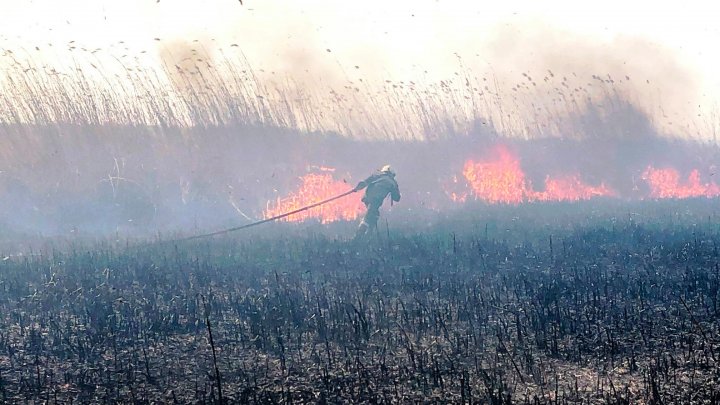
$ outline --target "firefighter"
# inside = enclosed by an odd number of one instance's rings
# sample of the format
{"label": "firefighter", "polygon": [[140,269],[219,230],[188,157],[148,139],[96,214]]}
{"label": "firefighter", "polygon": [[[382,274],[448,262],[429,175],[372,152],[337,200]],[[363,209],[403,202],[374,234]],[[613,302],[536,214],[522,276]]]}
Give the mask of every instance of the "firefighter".
{"label": "firefighter", "polygon": [[395,179],[395,174],[390,165],[385,165],[377,172],[357,184],[354,191],[359,191],[366,188],[362,201],[366,206],[367,212],[360,225],[357,232],[356,237],[364,236],[377,228],[377,224],[380,214],[379,210],[387,196],[391,195],[391,203],[400,201],[400,194],[398,184]]}

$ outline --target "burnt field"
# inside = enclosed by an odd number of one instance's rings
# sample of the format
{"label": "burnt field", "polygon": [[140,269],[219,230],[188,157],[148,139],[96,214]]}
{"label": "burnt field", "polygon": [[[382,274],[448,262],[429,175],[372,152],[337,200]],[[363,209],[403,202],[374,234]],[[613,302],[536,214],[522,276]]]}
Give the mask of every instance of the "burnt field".
{"label": "burnt field", "polygon": [[23,254],[3,254],[0,263],[0,402],[95,403],[387,403],[430,402],[475,403],[720,403],[720,220],[715,211],[716,200],[627,203],[541,204],[512,207],[480,207],[413,224],[392,217],[372,243],[350,242],[353,223],[332,226],[279,224],[238,235],[184,243],[94,242],[49,242]]}

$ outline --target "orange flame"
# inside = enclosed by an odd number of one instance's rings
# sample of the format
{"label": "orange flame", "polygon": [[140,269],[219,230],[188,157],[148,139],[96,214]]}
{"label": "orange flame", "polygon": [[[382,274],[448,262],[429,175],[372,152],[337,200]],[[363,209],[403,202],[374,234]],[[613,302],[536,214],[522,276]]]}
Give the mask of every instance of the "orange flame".
{"label": "orange flame", "polygon": [[532,201],[573,201],[589,199],[598,196],[611,196],[616,194],[604,184],[594,187],[583,183],[578,175],[568,176],[560,178],[547,177],[545,181],[545,191],[538,192],[533,190],[522,169],[519,160],[505,146],[500,146],[495,149],[496,156],[493,160],[477,162],[468,159],[464,166],[463,173],[476,198],[491,203],[517,204]]}
{"label": "orange flame", "polygon": [[496,147],[497,158],[491,161],[483,162],[466,161],[463,172],[476,197],[489,203],[500,203],[517,204],[523,201],[527,193],[525,175],[521,168],[518,160],[504,146]]}
{"label": "orange flame", "polygon": [[691,171],[686,182],[681,182],[680,175],[677,170],[670,168],[657,169],[650,166],[643,172],[643,177],[648,183],[651,190],[650,197],[659,199],[672,198],[678,199],[696,197],[714,197],[720,195],[720,187],[713,182],[707,183],[701,183],[699,171],[695,169]]}
{"label": "orange flame", "polygon": [[461,186],[457,176],[453,176],[449,182],[445,182],[444,185],[445,191],[450,200],[456,203],[465,203],[467,199],[468,195],[467,190],[459,188],[465,186]]}
{"label": "orange flame", "polygon": [[[350,187],[345,182],[334,180],[331,174],[315,174],[311,173],[301,177],[302,183],[298,189],[284,198],[278,198],[273,205],[270,201],[264,213],[264,218],[269,218],[307,206],[333,197],[348,191]],[[360,200],[358,194],[351,194],[350,196],[283,218],[283,220],[295,222],[304,221],[311,218],[317,218],[324,224],[341,220],[356,220],[364,210],[364,206]]]}
{"label": "orange flame", "polygon": [[[504,146],[499,146],[494,149],[493,158],[478,161],[466,160],[462,171],[464,178],[455,175],[444,182],[445,192],[450,200],[457,203],[465,203],[470,197],[492,204],[519,204],[524,202],[547,201],[573,201],[586,200],[601,196],[617,196],[616,192],[604,183],[594,186],[586,184],[577,173],[563,176],[546,176],[543,191],[536,191],[526,176],[517,157]],[[350,187],[347,183],[333,179],[334,168],[313,165],[315,172],[300,177],[301,183],[297,190],[282,198],[268,204],[263,214],[266,219],[320,202],[348,191]],[[720,196],[720,186],[713,182],[701,182],[699,170],[692,170],[686,179],[682,179],[678,171],[672,168],[657,169],[649,165],[642,177],[649,185],[651,198],[664,199],[668,198],[715,197]],[[357,193],[327,204],[284,218],[282,220],[298,222],[313,218],[318,219],[322,224],[343,220],[349,221],[357,219],[366,210]]]}
{"label": "orange flame", "polygon": [[532,192],[532,198],[541,201],[572,201],[585,200],[600,196],[613,196],[616,194],[603,183],[596,187],[586,185],[580,179],[578,175],[562,178],[546,178],[545,183],[545,192]]}

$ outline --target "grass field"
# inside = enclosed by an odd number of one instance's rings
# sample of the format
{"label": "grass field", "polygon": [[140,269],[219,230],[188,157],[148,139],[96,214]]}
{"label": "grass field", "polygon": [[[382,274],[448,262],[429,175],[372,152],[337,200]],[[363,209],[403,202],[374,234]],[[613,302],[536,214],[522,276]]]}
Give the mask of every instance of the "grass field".
{"label": "grass field", "polygon": [[718,403],[720,399],[720,278],[719,261],[720,229],[714,200],[627,203],[537,204],[514,207],[477,207],[423,222],[388,224],[371,243],[354,243],[342,235],[351,235],[353,224],[319,225],[276,224],[254,232],[189,243],[92,242],[46,243],[30,253],[6,255],[0,263],[0,401],[5,402],[67,402],[328,403],[358,402],[371,403],[445,402],[464,403]]}
{"label": "grass field", "polygon": [[[605,49],[584,54],[574,39],[569,47],[584,63],[559,70],[530,62],[507,69],[484,54],[465,60],[456,52],[456,70],[444,78],[420,65],[408,78],[369,74],[365,63],[344,66],[325,45],[320,52],[344,73],[337,77],[293,63],[291,71],[258,66],[247,58],[240,43],[225,44],[199,39],[186,43],[156,37],[146,51],[131,51],[123,40],[98,49],[73,40],[1,50],[0,93],[0,403],[264,403],[720,404],[720,232],[717,135],[720,124],[717,108],[693,102],[694,86],[672,59],[658,59],[660,48],[618,59]],[[346,191],[377,168],[389,163],[396,170],[403,198],[392,210],[384,206],[380,229],[371,241],[352,241],[356,223],[314,218],[302,223],[274,223],[219,237],[181,242],[172,239],[245,224],[279,213],[303,206]],[[327,182],[305,189],[305,178],[322,174]]]}

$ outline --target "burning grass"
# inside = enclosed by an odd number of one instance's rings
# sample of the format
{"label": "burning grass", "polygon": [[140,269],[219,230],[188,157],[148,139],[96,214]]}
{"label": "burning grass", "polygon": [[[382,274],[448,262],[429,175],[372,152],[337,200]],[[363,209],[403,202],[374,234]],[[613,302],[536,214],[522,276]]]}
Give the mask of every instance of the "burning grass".
{"label": "burning grass", "polygon": [[[501,90],[510,85],[468,69],[459,61],[457,75],[437,82],[388,81],[371,85],[361,77],[349,77],[346,83],[301,82],[253,67],[235,47],[202,50],[200,45],[189,45],[181,60],[165,59],[162,68],[147,54],[113,57],[111,51],[72,45],[73,65],[43,62],[32,49],[3,50],[0,101],[0,204],[0,226],[29,233],[62,233],[75,229],[106,234],[120,230],[149,233],[201,226],[211,228],[257,219],[307,203],[340,188],[321,176],[304,184],[298,177],[328,174],[303,171],[308,165],[325,164],[356,179],[369,175],[373,165],[398,162],[404,206],[410,209],[451,209],[470,200],[507,204],[543,201],[570,201],[614,197],[625,199],[682,198],[717,195],[718,186],[710,179],[707,162],[717,163],[714,156],[697,157],[698,144],[688,144],[687,152],[670,162],[659,161],[675,151],[627,95],[633,92],[631,81],[595,72],[565,77],[558,72],[523,73],[507,93]],[[356,218],[361,205],[349,202],[322,208],[290,220],[319,219],[322,223]],[[561,163],[549,170],[532,155],[542,140],[563,138],[580,146],[549,158]],[[678,180],[642,174],[647,167],[678,170]],[[532,105],[532,114],[508,114],[502,107],[511,104],[525,107],[541,99],[544,105]],[[636,146],[631,155],[625,147],[643,143],[664,145],[653,155]],[[641,184],[637,192],[625,186],[630,180]],[[594,154],[604,149],[617,149],[603,158]],[[524,153],[509,152],[523,141]],[[612,176],[604,165],[620,167]],[[623,156],[623,161],[606,162],[611,156]]]}
{"label": "burning grass", "polygon": [[643,178],[648,182],[651,191],[650,196],[653,198],[672,198],[679,199],[695,197],[715,197],[720,195],[720,187],[714,182],[702,182],[698,170],[694,169],[690,172],[686,181],[683,181],[678,171],[673,168],[667,168],[657,169],[649,166],[643,174]]}
{"label": "burning grass", "polygon": [[[322,174],[310,173],[303,176],[298,190],[282,198],[278,198],[274,204],[268,203],[268,207],[264,212],[264,217],[269,218],[289,212],[326,200],[344,193],[353,188],[346,183],[333,179],[332,174]],[[357,219],[364,209],[359,194],[354,194],[341,200],[337,200],[285,218],[286,221],[300,222],[314,217],[324,224],[342,220],[349,221]]]}
{"label": "burning grass", "polygon": [[545,181],[545,191],[535,191],[532,187],[520,165],[520,159],[502,145],[496,147],[489,153],[492,157],[487,160],[477,162],[469,159],[464,165],[463,174],[475,198],[493,204],[499,203],[512,204],[536,201],[574,201],[585,200],[596,197],[604,197],[612,196],[616,194],[604,184],[595,187],[584,184],[576,173],[557,178],[548,176]]}

